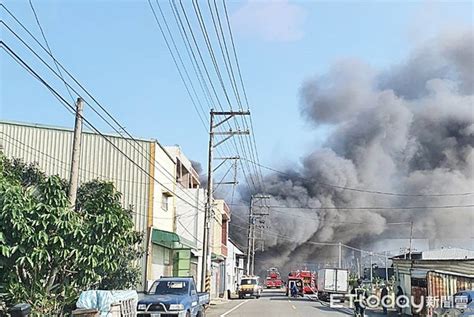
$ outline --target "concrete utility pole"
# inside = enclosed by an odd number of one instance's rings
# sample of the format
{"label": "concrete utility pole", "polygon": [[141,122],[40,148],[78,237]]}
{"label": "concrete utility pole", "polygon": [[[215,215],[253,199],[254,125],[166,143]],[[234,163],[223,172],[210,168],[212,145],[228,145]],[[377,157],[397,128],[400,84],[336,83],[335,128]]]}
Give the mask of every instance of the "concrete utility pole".
{"label": "concrete utility pole", "polygon": [[252,249],[251,251],[252,245],[252,230],[254,226],[253,225],[254,218],[253,217],[253,194],[250,199],[249,220],[248,227],[247,248],[247,253],[246,274],[250,276],[250,270],[251,266],[250,265],[251,261]]}
{"label": "concrete utility pole", "polygon": [[251,269],[250,274],[253,275],[254,275],[255,261],[255,227],[255,223],[253,224],[252,237],[252,256]]}
{"label": "concrete utility pole", "polygon": [[[211,263],[210,240],[210,234],[211,220],[213,216],[213,193],[214,189],[213,184],[213,173],[229,159],[238,159],[236,158],[220,158],[224,160],[217,167],[213,168],[213,153],[214,149],[235,135],[249,134],[249,130],[243,131],[233,131],[231,130],[223,132],[214,131],[216,128],[238,115],[250,115],[250,111],[228,111],[216,112],[211,108],[210,115],[210,120],[208,152],[208,172],[207,195],[204,218],[203,249],[201,280],[201,291],[210,292],[210,269]],[[215,117],[219,116],[223,116],[225,118],[215,124]],[[216,142],[215,142],[214,138],[218,135],[226,136],[224,138]]]}
{"label": "concrete utility pole", "polygon": [[369,253],[370,257],[370,280],[371,286],[372,288],[373,278],[373,252],[371,252]]}
{"label": "concrete utility pole", "polygon": [[75,207],[77,193],[79,180],[79,168],[80,164],[81,144],[82,129],[83,113],[83,100],[79,97],[76,102],[76,114],[73,141],[72,158],[71,162],[70,179],[68,196],[71,206]]}
{"label": "concrete utility pole", "polygon": [[409,259],[413,258],[412,257],[412,248],[413,232],[413,222],[410,222],[410,231],[409,248]]}
{"label": "concrete utility pole", "polygon": [[[248,275],[254,275],[255,259],[255,246],[256,234],[255,234],[257,226],[256,221],[258,218],[263,225],[266,222],[261,218],[269,215],[269,211],[263,211],[260,209],[270,209],[266,204],[262,205],[257,205],[256,202],[261,202],[271,197],[267,195],[256,194],[258,195],[252,195],[250,201],[249,219],[249,223],[247,243],[247,262],[246,271]],[[260,212],[254,212],[257,208]],[[259,228],[263,228],[260,225]]]}
{"label": "concrete utility pole", "polygon": [[338,245],[338,268],[342,268],[342,242],[339,242]]}
{"label": "concrete utility pole", "polygon": [[389,277],[388,276],[388,256],[387,251],[383,252],[385,253],[385,268],[386,280],[386,284],[388,284]]}

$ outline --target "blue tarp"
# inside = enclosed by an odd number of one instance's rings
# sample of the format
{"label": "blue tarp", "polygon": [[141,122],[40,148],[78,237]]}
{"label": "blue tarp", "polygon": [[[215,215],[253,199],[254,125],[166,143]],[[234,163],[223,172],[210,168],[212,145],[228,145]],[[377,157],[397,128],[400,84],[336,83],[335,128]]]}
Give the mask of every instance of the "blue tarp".
{"label": "blue tarp", "polygon": [[83,291],[80,296],[76,304],[76,308],[95,309],[99,310],[101,317],[106,317],[111,316],[110,311],[111,305],[115,303],[119,303],[119,301],[133,299],[136,303],[138,300],[138,296],[137,292],[132,290],[128,291],[116,291],[94,290],[87,291]]}

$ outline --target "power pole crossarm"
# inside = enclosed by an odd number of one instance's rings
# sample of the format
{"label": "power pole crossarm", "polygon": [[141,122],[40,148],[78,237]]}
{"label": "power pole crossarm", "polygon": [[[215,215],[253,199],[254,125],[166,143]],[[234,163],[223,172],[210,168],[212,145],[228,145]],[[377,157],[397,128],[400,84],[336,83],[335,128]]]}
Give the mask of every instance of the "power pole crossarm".
{"label": "power pole crossarm", "polygon": [[[211,257],[210,256],[210,228],[212,212],[214,187],[213,180],[213,173],[223,165],[228,160],[234,159],[235,160],[240,158],[233,156],[235,157],[218,158],[224,160],[215,168],[213,168],[213,153],[214,149],[235,135],[251,134],[249,131],[232,131],[232,130],[223,132],[215,131],[215,129],[235,116],[244,115],[249,115],[249,112],[239,111],[228,111],[216,112],[211,108],[210,117],[208,153],[208,170],[207,195],[204,219],[203,248],[201,283],[201,291],[210,292],[210,284],[208,280],[210,276]],[[219,122],[216,122],[216,116],[227,116]],[[220,184],[234,184],[237,182],[222,182],[221,180]],[[218,136],[226,136],[219,140],[214,140]]]}
{"label": "power pole crossarm", "polygon": [[237,115],[250,115],[250,111],[213,111],[213,114],[216,115],[232,116]]}
{"label": "power pole crossarm", "polygon": [[83,100],[80,98],[78,98],[76,104],[76,112],[74,132],[73,139],[73,144],[71,164],[70,177],[69,189],[68,196],[70,203],[73,208],[75,207],[77,193],[79,182],[79,168],[80,164],[81,144],[82,129],[83,111]]}

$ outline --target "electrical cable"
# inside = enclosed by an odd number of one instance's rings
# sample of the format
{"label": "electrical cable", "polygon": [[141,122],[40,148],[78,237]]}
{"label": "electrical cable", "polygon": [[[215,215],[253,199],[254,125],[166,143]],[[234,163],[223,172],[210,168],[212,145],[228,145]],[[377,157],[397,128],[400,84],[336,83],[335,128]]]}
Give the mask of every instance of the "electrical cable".
{"label": "electrical cable", "polygon": [[474,192],[456,193],[440,193],[418,194],[398,193],[373,190],[364,189],[342,186],[327,183],[323,182],[310,178],[300,176],[277,170],[277,169],[257,163],[258,162],[251,161],[246,158],[242,159],[247,160],[252,164],[255,164],[261,167],[282,175],[293,177],[303,180],[315,183],[323,186],[328,187],[344,190],[373,194],[382,195],[392,196],[411,197],[435,197],[458,196],[464,196],[473,195]]}

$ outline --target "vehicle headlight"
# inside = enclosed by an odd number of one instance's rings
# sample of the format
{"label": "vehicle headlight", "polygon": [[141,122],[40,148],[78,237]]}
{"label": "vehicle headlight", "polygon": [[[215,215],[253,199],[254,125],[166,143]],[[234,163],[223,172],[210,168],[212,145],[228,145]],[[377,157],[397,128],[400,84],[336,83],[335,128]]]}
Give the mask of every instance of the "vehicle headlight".
{"label": "vehicle headlight", "polygon": [[169,310],[184,310],[184,305],[182,304],[171,304],[169,308]]}
{"label": "vehicle headlight", "polygon": [[138,304],[138,305],[137,309],[141,311],[142,310],[146,310],[146,304]]}

